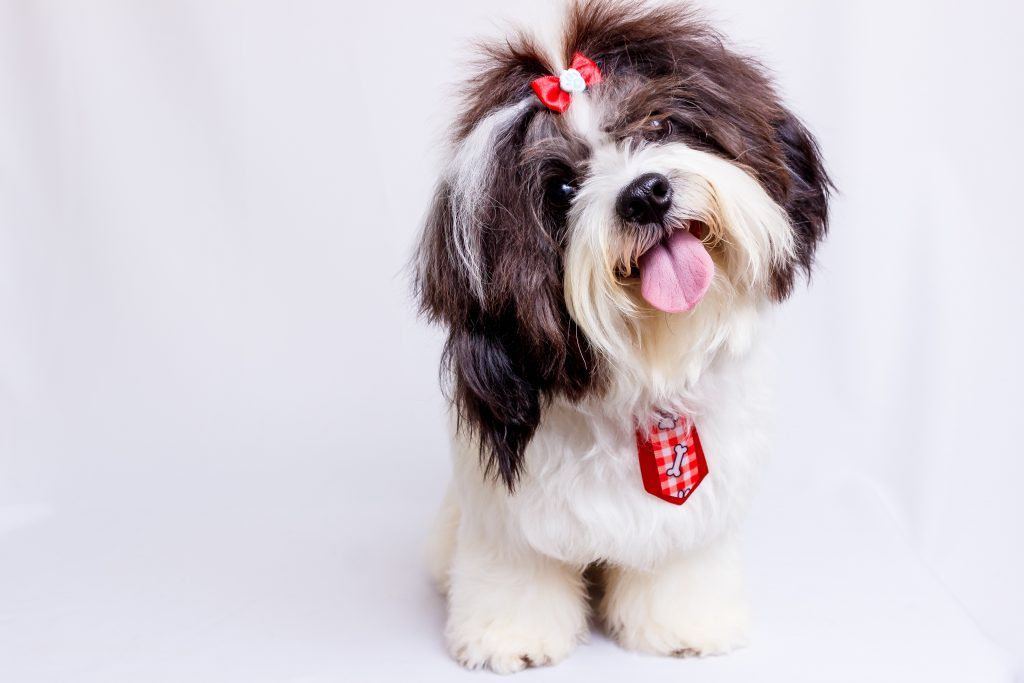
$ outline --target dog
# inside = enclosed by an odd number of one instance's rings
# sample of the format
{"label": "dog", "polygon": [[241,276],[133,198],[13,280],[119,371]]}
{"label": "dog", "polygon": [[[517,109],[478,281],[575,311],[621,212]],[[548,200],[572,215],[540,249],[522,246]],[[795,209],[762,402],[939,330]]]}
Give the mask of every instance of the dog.
{"label": "dog", "polygon": [[736,533],[767,442],[762,351],[756,332],[766,312],[810,272],[816,247],[827,233],[831,183],[813,135],[783,103],[762,65],[736,52],[688,6],[599,0],[580,0],[568,5],[560,33],[552,43],[522,32],[483,48],[451,129],[450,151],[431,203],[414,260],[416,294],[424,316],[447,329],[441,371],[452,406],[453,478],[430,542],[431,569],[448,602],[446,638],[452,656],[465,666],[505,673],[561,661],[587,636],[590,611],[625,648],[663,655],[720,655],[746,643],[749,622]]}

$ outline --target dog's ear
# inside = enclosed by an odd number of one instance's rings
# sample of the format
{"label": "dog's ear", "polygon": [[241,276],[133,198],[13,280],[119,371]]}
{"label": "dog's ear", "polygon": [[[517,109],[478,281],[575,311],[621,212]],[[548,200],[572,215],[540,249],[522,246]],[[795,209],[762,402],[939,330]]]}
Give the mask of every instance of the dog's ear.
{"label": "dog's ear", "polygon": [[504,334],[493,321],[451,330],[445,351],[445,359],[454,383],[454,399],[459,411],[460,429],[468,427],[479,440],[480,456],[487,472],[499,477],[511,491],[514,487],[522,467],[525,450],[540,421],[542,398],[549,382],[543,374],[530,367],[529,354],[517,346],[513,330],[507,328]]}
{"label": "dog's ear", "polygon": [[564,303],[560,249],[537,206],[544,196],[528,166],[518,162],[519,134],[506,130],[484,161],[490,167],[468,196],[451,175],[439,186],[422,236],[417,267],[417,287],[421,308],[428,318],[449,328],[442,367],[449,382],[450,397],[458,412],[460,429],[469,429],[477,439],[486,472],[499,478],[513,491],[522,466],[524,453],[539,423],[544,402],[557,392],[576,397],[589,385],[592,365],[589,348],[570,319]]}
{"label": "dog's ear", "polygon": [[786,298],[792,290],[796,276],[801,272],[809,277],[818,243],[826,236],[828,228],[828,205],[833,186],[824,166],[818,145],[813,136],[795,115],[783,108],[783,115],[774,122],[775,135],[782,152],[782,161],[787,175],[786,192],[781,205],[788,215],[794,236],[794,254],[791,260],[777,267],[773,275],[774,296],[780,300]]}
{"label": "dog's ear", "polygon": [[433,322],[450,325],[456,320],[463,318],[476,301],[472,293],[480,286],[474,277],[469,266],[460,259],[454,227],[454,190],[450,182],[442,181],[437,188],[420,239],[416,254],[415,273],[415,288],[421,311]]}

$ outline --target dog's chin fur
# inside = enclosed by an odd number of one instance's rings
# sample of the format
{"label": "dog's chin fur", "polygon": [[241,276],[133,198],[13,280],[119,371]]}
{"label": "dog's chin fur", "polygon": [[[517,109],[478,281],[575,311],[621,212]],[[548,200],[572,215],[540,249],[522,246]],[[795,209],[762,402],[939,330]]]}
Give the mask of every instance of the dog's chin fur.
{"label": "dog's chin fur", "polygon": [[[425,314],[449,328],[443,367],[452,398],[453,482],[432,538],[431,567],[450,604],[446,634],[452,653],[462,664],[503,672],[559,661],[586,635],[589,602],[583,572],[600,583],[599,617],[626,647],[661,654],[718,654],[744,643],[747,621],[734,536],[766,445],[757,328],[766,308],[790,294],[798,273],[809,272],[816,243],[826,234],[829,183],[812,136],[781,103],[759,65],[735,54],[684,6],[641,7],[597,0],[570,6],[560,45],[546,47],[525,35],[488,47],[452,137],[452,153],[442,176],[417,256],[417,288]],[[710,473],[684,505],[670,505],[644,491],[637,461],[635,430],[663,411],[688,416],[698,427]],[[636,274],[638,257],[672,229],[691,229],[701,238],[714,264],[714,278],[700,302],[687,313],[665,314],[644,301]],[[650,172],[665,175],[674,197],[659,231],[637,230],[617,217],[616,197],[633,179]],[[576,51],[596,60],[604,81],[576,96],[561,116],[545,109],[529,90],[532,79],[564,69]],[[576,187],[568,206],[554,206],[545,191],[554,177]]]}

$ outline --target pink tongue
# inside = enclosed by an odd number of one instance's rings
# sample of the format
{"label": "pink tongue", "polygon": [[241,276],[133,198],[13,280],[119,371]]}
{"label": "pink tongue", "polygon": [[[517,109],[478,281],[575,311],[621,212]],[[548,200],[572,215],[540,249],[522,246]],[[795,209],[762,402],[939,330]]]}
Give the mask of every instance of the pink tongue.
{"label": "pink tongue", "polygon": [[714,273],[714,263],[699,239],[685,229],[678,229],[667,238],[645,253],[638,259],[641,279],[641,294],[646,301],[659,310],[671,313],[688,311],[696,305],[707,291]]}

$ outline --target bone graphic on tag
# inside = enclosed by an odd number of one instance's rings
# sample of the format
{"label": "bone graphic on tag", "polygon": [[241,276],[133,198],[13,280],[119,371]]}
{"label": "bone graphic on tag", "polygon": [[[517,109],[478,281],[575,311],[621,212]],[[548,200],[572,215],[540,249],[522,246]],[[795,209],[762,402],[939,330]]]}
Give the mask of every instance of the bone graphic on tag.
{"label": "bone graphic on tag", "polygon": [[685,459],[688,449],[686,445],[682,444],[679,444],[674,447],[675,457],[673,465],[666,470],[666,474],[672,477],[678,478],[680,476],[682,463]]}
{"label": "bone graphic on tag", "polygon": [[675,428],[676,424],[676,418],[669,416],[664,416],[659,418],[657,425],[659,430],[666,430]]}
{"label": "bone graphic on tag", "polygon": [[687,497],[691,491],[693,487],[688,487],[684,490],[675,492],[675,497],[682,499]]}

